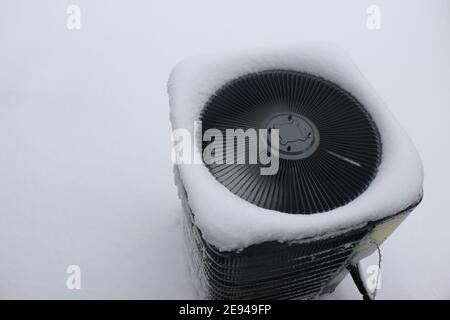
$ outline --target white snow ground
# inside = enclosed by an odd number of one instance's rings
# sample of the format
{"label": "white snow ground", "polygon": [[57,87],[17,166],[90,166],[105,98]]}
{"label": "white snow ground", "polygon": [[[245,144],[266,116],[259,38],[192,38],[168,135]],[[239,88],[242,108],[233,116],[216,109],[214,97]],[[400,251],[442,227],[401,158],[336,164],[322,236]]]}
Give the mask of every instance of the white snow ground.
{"label": "white snow ground", "polygon": [[[183,58],[205,52],[320,40],[335,42],[348,50],[366,76],[410,135],[422,156],[425,169],[425,197],[423,202],[382,247],[383,263],[380,299],[450,298],[450,220],[447,201],[450,187],[450,153],[448,149],[450,106],[450,4],[447,0],[421,1],[296,1],[206,1],[115,1],[99,0],[29,1],[7,0],[0,3],[0,298],[131,298],[174,299],[195,298],[184,255],[180,219],[181,210],[171,173],[168,109],[166,83],[171,67]],[[82,272],[82,290],[67,290],[65,267],[79,264]],[[81,7],[81,30],[69,31],[66,27],[66,8],[70,3]],[[375,31],[366,29],[366,8],[372,4],[380,5],[382,28]],[[345,299],[360,298],[348,277],[330,298]],[[374,263],[378,257],[372,256],[364,264]]]}

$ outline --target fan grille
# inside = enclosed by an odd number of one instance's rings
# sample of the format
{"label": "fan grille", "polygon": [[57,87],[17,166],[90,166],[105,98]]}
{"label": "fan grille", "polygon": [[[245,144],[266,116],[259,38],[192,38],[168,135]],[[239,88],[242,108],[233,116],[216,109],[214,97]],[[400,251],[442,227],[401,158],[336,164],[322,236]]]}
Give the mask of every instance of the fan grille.
{"label": "fan grille", "polygon": [[[206,104],[200,116],[202,123],[202,133],[209,129],[219,129],[225,138],[225,129],[269,129],[276,128],[280,130],[279,169],[275,175],[261,175],[260,168],[266,166],[260,163],[254,164],[206,164],[211,174],[222,184],[236,195],[260,207],[292,214],[310,214],[328,211],[346,204],[360,195],[369,185],[376,173],[381,157],[381,147],[379,134],[375,124],[363,106],[351,95],[333,83],[313,75],[294,71],[278,70],[270,70],[244,75],[226,84],[215,93]],[[243,150],[232,150],[224,148],[224,155],[231,151],[235,152],[236,158],[248,156],[248,147]],[[209,142],[203,141],[202,150],[206,148]]]}

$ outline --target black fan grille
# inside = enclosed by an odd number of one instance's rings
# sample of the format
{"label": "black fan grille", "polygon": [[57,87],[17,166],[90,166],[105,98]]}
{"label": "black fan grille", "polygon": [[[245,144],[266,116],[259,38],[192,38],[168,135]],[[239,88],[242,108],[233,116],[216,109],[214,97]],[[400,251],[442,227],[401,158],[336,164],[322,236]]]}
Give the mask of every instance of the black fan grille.
{"label": "black fan grille", "polygon": [[[244,199],[260,207],[293,214],[309,214],[327,211],[345,205],[361,194],[369,185],[376,173],[381,157],[381,145],[378,131],[370,116],[361,104],[347,92],[331,82],[309,74],[292,71],[278,70],[268,70],[263,72],[247,74],[232,81],[225,85],[212,96],[201,113],[202,133],[211,128],[220,129],[225,136],[225,129],[270,129],[270,125],[284,117],[303,126],[310,136],[314,136],[307,152],[298,145],[284,145],[280,145],[279,171],[273,175],[261,175],[260,168],[262,164],[206,164],[214,177],[232,192]],[[245,149],[243,154],[237,154],[236,157],[246,157],[249,149]],[[209,142],[203,142],[202,151]],[[300,156],[293,151],[301,151]],[[224,149],[225,154],[231,150]]]}

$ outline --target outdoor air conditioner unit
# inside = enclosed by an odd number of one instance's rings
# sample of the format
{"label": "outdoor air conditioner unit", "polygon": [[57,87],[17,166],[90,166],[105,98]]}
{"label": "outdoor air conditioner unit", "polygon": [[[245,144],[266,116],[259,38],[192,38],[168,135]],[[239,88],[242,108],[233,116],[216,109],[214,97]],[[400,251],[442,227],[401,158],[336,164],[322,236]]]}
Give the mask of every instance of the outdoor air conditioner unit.
{"label": "outdoor air conditioner unit", "polygon": [[[172,72],[168,85],[173,130],[181,129],[193,136],[193,159],[200,158],[207,145],[203,135],[208,129],[217,129],[225,135],[227,129],[276,129],[279,135],[277,150],[279,162],[277,172],[261,175],[263,163],[214,163],[178,161],[175,167],[176,182],[186,213],[185,225],[191,259],[201,297],[213,299],[311,299],[332,291],[350,270],[362,293],[368,298],[358,274],[358,261],[374,252],[422,199],[423,169],[418,153],[409,138],[346,53],[340,49],[325,45],[305,45],[294,47],[245,51],[240,53],[199,57],[181,62]],[[227,147],[220,150],[225,156],[231,152],[233,157],[248,157],[248,150]],[[174,137],[176,145],[180,138]]]}

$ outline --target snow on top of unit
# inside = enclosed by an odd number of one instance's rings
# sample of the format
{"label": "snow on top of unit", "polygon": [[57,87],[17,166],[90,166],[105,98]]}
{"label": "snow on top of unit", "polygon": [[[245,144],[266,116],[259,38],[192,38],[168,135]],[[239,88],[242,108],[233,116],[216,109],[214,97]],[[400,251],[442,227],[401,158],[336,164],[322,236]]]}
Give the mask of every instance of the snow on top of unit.
{"label": "snow on top of unit", "polygon": [[421,197],[423,181],[423,170],[420,158],[410,139],[346,52],[334,46],[319,44],[309,44],[280,48],[251,50],[235,53],[202,56],[183,61],[176,66],[172,72],[168,84],[170,104],[170,116],[173,128],[185,128],[193,133],[193,122],[199,119],[199,114],[210,97],[227,82],[245,74],[273,69],[282,69],[304,72],[319,76],[336,84],[353,95],[370,113],[380,132],[382,147],[382,159],[376,176],[367,189],[358,197],[349,203],[331,211],[309,215],[288,214],[258,207],[242,199],[231,192],[213,177],[206,166],[202,164],[179,164],[180,177],[186,189],[189,204],[195,215],[195,222],[202,232],[203,238],[221,250],[235,250],[266,241],[287,241],[329,233],[342,228],[348,228],[392,215],[406,208]]}

